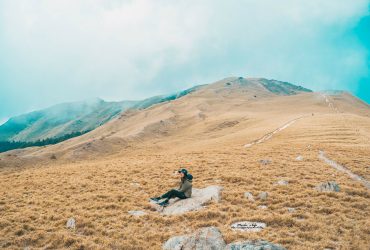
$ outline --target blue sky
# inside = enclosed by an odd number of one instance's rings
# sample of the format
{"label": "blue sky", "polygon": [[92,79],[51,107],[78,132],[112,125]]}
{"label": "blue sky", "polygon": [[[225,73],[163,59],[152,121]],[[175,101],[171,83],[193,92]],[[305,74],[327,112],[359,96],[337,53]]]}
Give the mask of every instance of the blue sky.
{"label": "blue sky", "polygon": [[331,89],[344,89],[370,103],[370,31],[369,0],[279,0],[232,0],[228,1],[214,0],[181,0],[177,1],[161,0],[54,0],[0,0],[0,123],[12,116],[49,106],[60,102],[75,101],[97,97],[109,100],[139,99],[158,94],[169,93],[198,84],[208,83],[229,76],[264,77],[287,81],[316,90]]}

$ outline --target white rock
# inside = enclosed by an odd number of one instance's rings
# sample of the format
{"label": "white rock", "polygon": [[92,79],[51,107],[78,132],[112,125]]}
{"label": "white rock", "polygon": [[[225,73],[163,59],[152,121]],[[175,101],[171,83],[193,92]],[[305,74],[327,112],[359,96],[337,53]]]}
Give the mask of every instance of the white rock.
{"label": "white rock", "polygon": [[265,228],[266,226],[266,224],[261,222],[253,222],[247,221],[243,221],[241,222],[237,222],[232,224],[231,227],[234,230],[248,232],[258,232]]}
{"label": "white rock", "polygon": [[209,186],[205,188],[200,189],[193,188],[192,193],[192,197],[185,199],[171,199],[168,206],[164,208],[160,206],[154,202],[151,202],[152,206],[159,212],[165,215],[175,215],[197,210],[204,208],[205,204],[211,201],[219,202],[221,199],[221,194],[222,186]]}
{"label": "white rock", "polygon": [[287,208],[288,212],[292,213],[295,212],[295,208],[289,207]]}
{"label": "white rock", "polygon": [[265,205],[259,205],[258,208],[261,209],[266,209],[269,208]]}
{"label": "white rock", "polygon": [[224,249],[226,245],[221,233],[218,228],[214,227],[205,227],[207,228],[202,228],[198,230],[192,234],[181,236],[177,236],[173,237],[166,241],[162,248],[165,250],[191,250],[195,249],[200,250],[212,249],[216,250],[220,249]]}
{"label": "white rock", "polygon": [[297,162],[298,161],[302,161],[304,159],[303,156],[300,155],[296,157]]}
{"label": "white rock", "polygon": [[258,196],[259,199],[262,200],[266,200],[268,196],[268,193],[266,192],[261,192]]}
{"label": "white rock", "polygon": [[76,222],[74,218],[69,218],[66,224],[66,227],[70,229],[75,229],[76,227]]}
{"label": "white rock", "polygon": [[132,210],[128,211],[128,213],[134,216],[142,216],[146,214],[146,212],[138,210]]}
{"label": "white rock", "polygon": [[280,180],[276,182],[276,185],[288,185],[289,183],[289,181],[285,180]]}
{"label": "white rock", "polygon": [[271,163],[271,160],[267,159],[262,159],[264,160],[260,160],[260,163],[263,165],[267,165]]}
{"label": "white rock", "polygon": [[129,184],[132,186],[138,188],[141,186],[140,183],[137,182],[133,182]]}
{"label": "white rock", "polygon": [[245,192],[244,195],[244,197],[248,199],[250,201],[254,202],[255,200],[253,194],[249,192]]}

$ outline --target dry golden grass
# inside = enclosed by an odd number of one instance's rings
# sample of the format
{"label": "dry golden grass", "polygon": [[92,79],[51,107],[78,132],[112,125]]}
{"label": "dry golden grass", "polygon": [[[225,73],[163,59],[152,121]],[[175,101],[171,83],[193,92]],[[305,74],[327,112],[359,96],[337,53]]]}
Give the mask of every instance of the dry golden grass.
{"label": "dry golden grass", "polygon": [[[33,165],[20,168],[9,165],[0,169],[0,248],[19,249],[24,247],[48,249],[161,249],[162,244],[170,237],[190,233],[199,227],[214,226],[220,228],[227,243],[245,239],[263,239],[280,244],[289,249],[370,249],[370,193],[367,188],[318,159],[318,150],[324,150],[329,157],[369,180],[370,119],[366,116],[328,112],[312,115],[308,112],[301,113],[293,108],[292,112],[280,113],[272,109],[270,118],[263,121],[262,116],[247,113],[242,116],[229,112],[229,116],[211,115],[214,110],[203,111],[208,118],[195,123],[191,119],[183,128],[177,120],[177,129],[160,130],[160,135],[154,133],[140,137],[114,155],[89,154],[89,158],[73,162],[69,158],[53,160],[36,161]],[[176,216],[163,216],[152,210],[147,199],[173,187],[177,180],[172,177],[173,170],[186,166],[194,176],[194,186],[199,188],[211,185],[220,185],[224,187],[221,203],[209,203],[205,209]],[[234,222],[243,220],[266,222],[267,228],[257,233],[243,233],[231,231],[230,225]],[[243,146],[302,114],[308,115],[263,143],[247,148]],[[335,180],[342,187],[339,193],[320,193],[313,188],[322,182]],[[249,202],[243,194],[248,191],[255,195],[266,190],[270,195],[266,201]],[[76,230],[70,230],[65,227],[69,217],[76,218]],[[128,210],[143,210],[148,214],[137,218],[128,214]],[[275,182],[282,179],[290,181],[288,186],[276,186]],[[272,164],[264,165],[260,164],[260,159],[270,159]],[[59,146],[52,146],[53,150],[74,142],[68,142]],[[294,160],[299,155],[304,156],[303,162]],[[259,209],[257,205],[268,205],[266,210]],[[295,212],[289,213],[287,207],[297,208]]]}

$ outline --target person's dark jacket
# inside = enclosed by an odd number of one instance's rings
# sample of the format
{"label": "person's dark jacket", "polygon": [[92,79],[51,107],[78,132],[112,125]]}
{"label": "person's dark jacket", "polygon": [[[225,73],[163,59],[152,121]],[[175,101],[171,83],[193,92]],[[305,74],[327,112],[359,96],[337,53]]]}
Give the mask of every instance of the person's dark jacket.
{"label": "person's dark jacket", "polygon": [[183,192],[184,192],[185,196],[188,198],[190,198],[192,194],[192,182],[191,178],[187,179],[189,178],[182,178],[181,183],[180,181],[180,186],[178,190],[178,191]]}

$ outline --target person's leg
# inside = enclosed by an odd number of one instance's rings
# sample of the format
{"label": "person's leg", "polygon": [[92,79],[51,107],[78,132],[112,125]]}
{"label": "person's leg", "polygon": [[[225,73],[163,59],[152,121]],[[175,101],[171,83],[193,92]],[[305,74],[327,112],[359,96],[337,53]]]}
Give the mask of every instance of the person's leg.
{"label": "person's leg", "polygon": [[169,191],[161,196],[159,197],[162,199],[166,198],[168,200],[172,198],[176,195],[176,191],[178,191],[173,189]]}
{"label": "person's leg", "polygon": [[167,203],[169,199],[174,198],[178,198],[183,199],[187,198],[184,193],[177,190],[171,189],[173,190],[171,190],[165,194],[160,197],[163,198],[161,199],[166,198]]}
{"label": "person's leg", "polygon": [[162,199],[166,199],[165,202],[168,202],[169,199],[173,198],[178,196],[178,191],[174,189],[171,190],[164,194],[158,197],[151,198],[151,200],[155,201],[156,202],[157,202]]}

